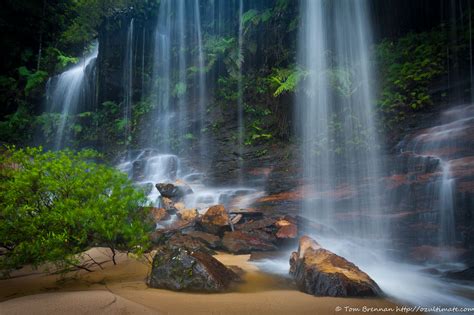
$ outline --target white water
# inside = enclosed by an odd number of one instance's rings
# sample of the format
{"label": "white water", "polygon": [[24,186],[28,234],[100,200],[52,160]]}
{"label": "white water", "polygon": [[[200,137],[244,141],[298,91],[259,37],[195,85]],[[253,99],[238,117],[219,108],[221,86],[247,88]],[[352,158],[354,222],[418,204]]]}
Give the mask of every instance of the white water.
{"label": "white water", "polygon": [[129,143],[132,139],[131,140],[132,117],[133,95],[133,72],[134,64],[133,60],[134,56],[134,19],[132,18],[129,25],[127,34],[126,47],[125,57],[123,71],[123,75],[124,111],[125,133],[125,143]]}
{"label": "white water", "polygon": [[97,58],[98,50],[98,45],[94,45],[90,53],[80,60],[78,64],[56,77],[49,79],[46,92],[47,112],[54,113],[60,113],[60,118],[55,139],[55,149],[62,149],[68,141],[68,134],[67,129],[72,122],[72,115],[76,114],[80,109],[80,105],[87,96],[86,91],[88,85],[86,71],[89,65]]}
{"label": "white water", "polygon": [[238,97],[237,101],[238,121],[238,156],[239,178],[239,183],[242,183],[243,178],[243,152],[245,127],[244,123],[244,118],[243,79],[243,74],[242,69],[244,60],[243,59],[243,0],[239,0],[239,13],[238,17],[239,21],[238,38],[238,78]]}
{"label": "white water", "polygon": [[[322,246],[352,261],[371,276],[388,296],[403,302],[423,306],[443,305],[462,306],[473,306],[474,289],[424,272],[423,267],[398,262],[391,258],[380,242],[390,245],[390,228],[382,221],[384,213],[379,200],[380,188],[375,179],[381,168],[378,161],[379,149],[374,123],[373,100],[375,82],[369,60],[372,32],[367,1],[334,1],[302,0],[298,51],[298,64],[309,73],[303,82],[296,100],[298,129],[302,145],[303,176],[307,186],[307,195],[303,204],[303,215],[333,228],[341,234],[337,239],[325,238],[321,235],[312,235]],[[436,192],[440,195],[439,217],[442,222],[439,235],[440,242],[449,242],[453,235],[453,180],[450,174],[450,166],[447,162],[442,164],[441,184]],[[282,261],[262,261],[259,265],[267,271],[287,274],[289,252]],[[350,202],[343,202],[332,193],[341,191],[349,195]],[[339,215],[347,213],[351,222],[342,222]],[[472,298],[464,298],[463,293]]]}
{"label": "white water", "polygon": [[451,173],[452,161],[456,159],[456,154],[451,152],[459,143],[466,134],[470,128],[474,127],[474,105],[469,106],[460,106],[444,112],[442,115],[442,120],[440,125],[422,131],[416,136],[405,144],[400,146],[403,154],[411,154],[414,156],[408,160],[408,165],[409,171],[416,172],[416,168],[420,168],[425,171],[434,160],[439,161],[438,170],[439,174],[432,185],[426,185],[424,193],[432,203],[428,206],[436,212],[435,222],[438,226],[437,246],[452,246],[456,244],[455,225],[455,206],[456,202],[454,193],[456,182]]}
{"label": "white water", "polygon": [[[456,283],[436,275],[431,275],[426,270],[431,267],[409,264],[388,259],[383,253],[366,245],[362,245],[348,240],[319,237],[315,237],[322,246],[354,263],[362,270],[372,277],[388,297],[398,303],[406,303],[410,305],[427,307],[440,306],[474,307],[474,288],[469,284]],[[261,270],[282,276],[288,276],[290,252],[286,252],[280,259],[265,260],[254,262]],[[445,266],[446,270],[444,270],[439,266],[435,266],[440,272],[444,271],[463,270],[466,266],[458,264]]]}
{"label": "white water", "polygon": [[[168,154],[161,154],[152,148],[133,153],[131,159],[127,159],[118,165],[117,168],[126,173],[135,180],[138,185],[151,188],[148,197],[158,207],[161,199],[158,191],[154,186],[158,183],[173,183],[178,180],[187,184],[192,188],[193,193],[186,196],[183,200],[187,208],[194,208],[201,212],[207,210],[210,206],[218,204],[223,204],[227,210],[236,210],[248,208],[256,199],[262,196],[262,192],[252,188],[242,187],[207,187],[203,182],[203,174],[199,173],[194,170],[187,168],[176,155]],[[140,171],[133,166],[138,164],[142,167]]]}
{"label": "white water", "polygon": [[[302,144],[303,176],[313,197],[306,197],[303,206],[304,215],[336,228],[341,228],[338,214],[345,214],[351,217],[342,229],[347,236],[374,240],[378,240],[388,235],[387,227],[379,219],[383,212],[378,200],[380,186],[375,183],[376,176],[380,173],[379,148],[374,121],[374,83],[373,72],[369,60],[372,35],[367,1],[319,1],[307,0],[302,2],[301,13],[302,17],[299,37],[298,62],[309,74],[302,84],[302,88],[296,98],[297,118]],[[339,202],[336,192],[344,190],[351,195],[350,201],[343,204]]]}

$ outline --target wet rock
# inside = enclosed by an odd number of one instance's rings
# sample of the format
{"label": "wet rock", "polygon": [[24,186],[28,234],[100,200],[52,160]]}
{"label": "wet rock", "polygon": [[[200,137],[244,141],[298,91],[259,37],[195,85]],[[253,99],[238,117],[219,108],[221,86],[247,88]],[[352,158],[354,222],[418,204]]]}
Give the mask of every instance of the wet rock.
{"label": "wet rock", "polygon": [[172,200],[172,199],[165,197],[161,197],[161,204],[164,209],[169,213],[171,214],[175,214],[177,210],[175,207],[174,203]]}
{"label": "wet rock", "polygon": [[170,219],[170,216],[168,212],[163,208],[158,208],[152,207],[150,210],[150,215],[152,219],[155,223],[157,223],[161,221],[168,220]]}
{"label": "wet rock", "polygon": [[236,229],[244,231],[248,231],[260,229],[271,226],[271,225],[275,224],[276,220],[277,219],[271,218],[263,218],[263,219],[239,224],[235,226]]}
{"label": "wet rock", "polygon": [[279,228],[276,234],[276,237],[280,239],[291,239],[296,238],[298,234],[298,230],[296,225],[291,223],[288,225],[286,225]]}
{"label": "wet rock", "polygon": [[222,244],[223,248],[229,252],[236,254],[245,254],[250,253],[253,251],[271,251],[277,249],[275,245],[270,241],[272,236],[267,233],[260,231],[257,233],[252,233],[241,231],[236,231],[232,232],[226,232],[222,240]]}
{"label": "wet rock", "polygon": [[239,276],[210,255],[200,252],[194,252],[181,248],[160,247],[154,257],[150,277],[148,283],[150,287],[168,289],[178,291],[217,292],[227,290],[233,282],[239,280]]}
{"label": "wet rock", "polygon": [[197,239],[203,242],[211,248],[215,249],[219,247],[220,245],[220,239],[218,236],[207,233],[200,231],[191,231],[185,234],[195,239]]}
{"label": "wet rock", "polygon": [[341,257],[323,248],[315,241],[309,237],[303,236],[300,241],[298,252],[293,252],[290,259],[290,274],[294,277],[298,289],[303,292],[317,296],[352,297],[381,296],[382,292],[376,283],[365,273],[352,263]]}
{"label": "wet rock", "polygon": [[200,225],[202,226],[203,230],[212,234],[216,234],[220,232],[223,228],[229,225],[229,216],[223,205],[217,205],[210,207],[202,217],[200,221]]}
{"label": "wet rock", "polygon": [[182,220],[187,221],[191,221],[197,218],[199,214],[197,210],[195,209],[181,209],[176,212],[176,215]]}
{"label": "wet rock", "polygon": [[198,251],[204,252],[210,254],[215,254],[215,252],[207,247],[207,245],[202,241],[198,239],[192,237],[188,235],[184,235],[178,232],[169,238],[166,243],[168,247],[176,249],[183,248],[193,252]]}
{"label": "wet rock", "polygon": [[161,196],[172,199],[179,199],[185,196],[185,195],[192,194],[193,192],[191,188],[187,185],[182,183],[177,184],[167,183],[157,183],[156,186],[161,195]]}

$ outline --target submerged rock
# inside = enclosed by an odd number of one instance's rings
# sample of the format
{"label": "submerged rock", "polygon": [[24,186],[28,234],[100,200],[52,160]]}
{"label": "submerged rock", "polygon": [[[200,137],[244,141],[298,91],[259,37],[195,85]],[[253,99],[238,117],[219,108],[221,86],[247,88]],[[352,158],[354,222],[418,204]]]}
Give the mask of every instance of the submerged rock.
{"label": "submerged rock", "polygon": [[293,252],[290,259],[290,274],[294,277],[297,287],[302,291],[317,296],[350,297],[357,297],[380,296],[382,292],[378,285],[365,273],[352,263],[341,257],[323,248],[315,241],[307,236],[303,236],[300,240],[298,252]]}
{"label": "submerged rock", "polygon": [[217,292],[227,290],[233,282],[239,280],[239,276],[216,259],[209,255],[201,252],[194,252],[181,248],[160,247],[154,257],[150,277],[148,283],[150,287],[168,289],[178,291],[184,291]]}
{"label": "submerged rock", "polygon": [[200,221],[200,225],[202,226],[203,230],[212,234],[216,234],[220,232],[223,228],[229,225],[229,216],[223,205],[217,205],[210,207],[202,217]]}
{"label": "submerged rock", "polygon": [[237,231],[232,232],[226,232],[222,240],[222,244],[225,250],[235,254],[247,254],[253,251],[272,251],[278,248],[270,241],[274,238],[269,234],[262,231],[259,231],[255,233],[251,232]]}

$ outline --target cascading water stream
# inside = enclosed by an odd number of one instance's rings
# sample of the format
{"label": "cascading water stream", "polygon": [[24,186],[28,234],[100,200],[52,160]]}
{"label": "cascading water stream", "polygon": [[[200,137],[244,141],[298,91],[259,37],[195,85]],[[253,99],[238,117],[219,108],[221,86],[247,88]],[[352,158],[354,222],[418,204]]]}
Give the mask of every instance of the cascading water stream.
{"label": "cascading water stream", "polygon": [[134,54],[134,19],[132,18],[129,25],[127,34],[126,49],[125,55],[123,76],[124,106],[124,112],[125,134],[125,143],[129,143],[131,140],[131,126],[133,99],[133,70],[134,64],[133,60]]}
{"label": "cascading water stream", "polygon": [[88,67],[94,62],[97,57],[98,51],[98,45],[94,44],[90,52],[84,58],[80,60],[78,64],[56,77],[49,79],[46,92],[47,112],[52,113],[60,113],[59,122],[55,138],[54,149],[62,149],[68,141],[69,133],[66,129],[72,123],[71,116],[77,113],[81,110],[81,106],[85,107],[90,101],[91,93],[88,93],[90,88],[87,73]]}
{"label": "cascading water stream", "polygon": [[238,121],[238,164],[239,172],[238,177],[239,183],[242,183],[243,178],[243,156],[244,136],[245,128],[244,124],[244,120],[243,79],[243,74],[242,69],[244,60],[243,59],[243,0],[239,0],[239,13],[238,17],[239,21],[238,38],[238,67],[239,71],[238,76],[238,97],[237,101]]}
{"label": "cascading water stream", "polygon": [[201,167],[207,164],[205,160],[208,155],[208,149],[207,144],[208,140],[206,136],[206,125],[205,121],[206,117],[206,105],[207,101],[206,90],[206,76],[205,59],[204,55],[202,34],[201,27],[201,18],[200,11],[199,0],[195,0],[194,7],[195,11],[194,13],[195,19],[194,23],[196,30],[197,39],[198,57],[198,61],[197,65],[199,74],[197,83],[198,87],[198,97],[199,123],[199,131],[201,163]]}
{"label": "cascading water stream", "polygon": [[[303,83],[302,90],[297,96],[297,114],[302,144],[303,175],[307,182],[308,195],[303,204],[304,215],[337,228],[349,236],[371,241],[380,239],[388,233],[379,219],[383,213],[378,202],[378,186],[368,183],[380,173],[379,146],[375,129],[373,105],[374,99],[372,70],[369,61],[369,49],[372,42],[367,1],[309,1],[303,1],[301,10],[302,18],[299,41],[298,62],[309,74]],[[339,201],[341,194],[347,197],[345,202]],[[348,217],[345,221],[338,220],[342,217]]]}
{"label": "cascading water stream", "polygon": [[[330,1],[302,0],[301,5],[301,20],[297,62],[307,74],[297,95],[296,104],[297,125],[301,140],[303,176],[305,180],[305,199],[303,203],[303,215],[316,221],[331,226],[336,233],[336,237],[315,232],[314,236],[321,245],[353,262],[370,275],[388,296],[417,305],[473,305],[471,300],[459,296],[458,291],[473,291],[461,285],[453,284],[423,272],[425,267],[399,263],[386,252],[390,249],[390,232],[380,200],[381,195],[379,179],[381,173],[380,150],[375,129],[373,104],[374,100],[374,84],[373,71],[369,61],[369,50],[372,43],[372,31],[367,1]],[[452,181],[448,162],[443,169],[442,184],[438,190],[443,204],[452,204]],[[451,211],[449,207],[443,206],[443,231],[438,237],[443,240],[451,238]],[[273,262],[268,265],[272,270],[283,270],[287,268],[276,268]],[[281,264],[288,266],[286,261]]]}
{"label": "cascading water stream", "polygon": [[[118,165],[119,169],[127,173],[138,184],[148,188],[148,198],[158,206],[161,196],[153,185],[163,182],[183,181],[191,187],[194,193],[187,196],[184,201],[187,207],[205,210],[212,205],[222,203],[229,209],[244,208],[261,195],[259,190],[244,187],[240,182],[238,187],[208,187],[203,182],[204,174],[188,166],[189,157],[186,152],[186,138],[198,129],[200,158],[199,167],[208,167],[208,144],[205,127],[207,95],[205,54],[201,26],[200,1],[164,0],[160,3],[154,39],[154,51],[151,93],[156,110],[151,118],[151,127],[146,143],[149,148],[129,153],[125,159]],[[129,66],[127,57],[124,66]],[[220,6],[224,11],[226,6]],[[189,96],[195,94],[195,99]]]}

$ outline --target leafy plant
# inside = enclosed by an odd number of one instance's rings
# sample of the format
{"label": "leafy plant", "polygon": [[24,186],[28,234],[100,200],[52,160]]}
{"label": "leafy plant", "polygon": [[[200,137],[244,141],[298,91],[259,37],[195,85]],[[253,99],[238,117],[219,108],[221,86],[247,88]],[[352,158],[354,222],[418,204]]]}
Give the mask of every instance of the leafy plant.
{"label": "leafy plant", "polygon": [[80,267],[76,255],[94,246],[108,246],[114,254],[117,249],[139,253],[148,248],[148,238],[147,233],[152,227],[146,225],[141,207],[148,205],[143,191],[137,190],[125,175],[110,167],[94,162],[99,156],[94,151],[82,151],[77,153],[70,151],[43,152],[41,148],[17,149],[9,146],[0,156],[0,217],[2,221],[0,228],[0,245],[2,252],[0,259],[0,270],[7,272],[27,264],[35,266],[49,262],[56,264],[60,268]]}
{"label": "leafy plant", "polygon": [[299,68],[295,67],[296,68],[277,69],[273,69],[273,73],[270,75],[269,79],[274,87],[274,91],[273,96],[276,97],[280,96],[281,94],[295,92],[297,88],[299,83],[308,73]]}
{"label": "leafy plant", "polygon": [[27,80],[26,81],[26,82],[24,90],[25,95],[27,95],[35,88],[41,84],[47,79],[48,75],[48,73],[44,71],[39,70],[34,72],[30,72],[27,68],[23,66],[18,69],[19,75]]}

